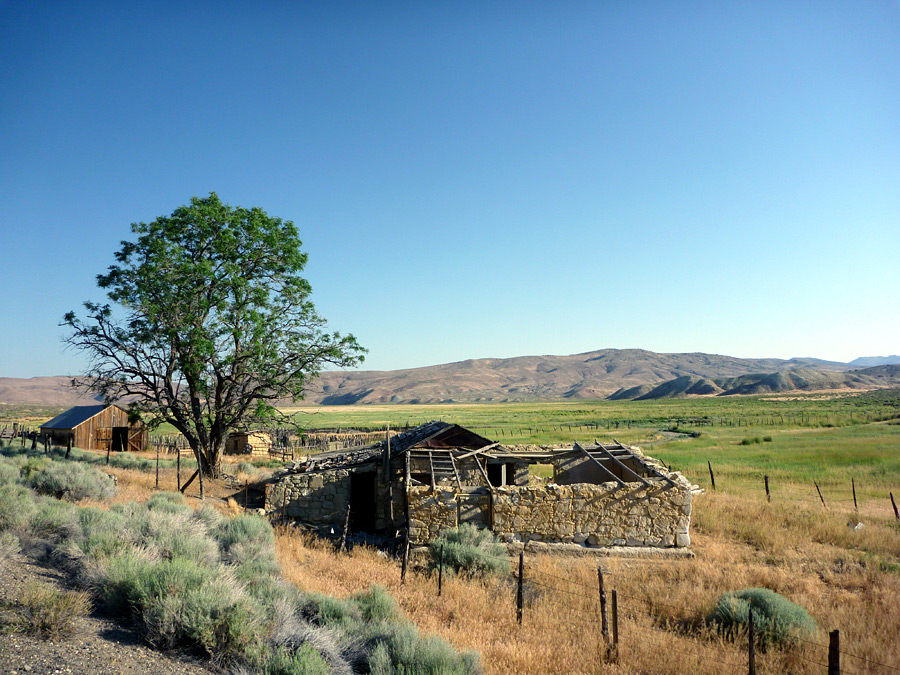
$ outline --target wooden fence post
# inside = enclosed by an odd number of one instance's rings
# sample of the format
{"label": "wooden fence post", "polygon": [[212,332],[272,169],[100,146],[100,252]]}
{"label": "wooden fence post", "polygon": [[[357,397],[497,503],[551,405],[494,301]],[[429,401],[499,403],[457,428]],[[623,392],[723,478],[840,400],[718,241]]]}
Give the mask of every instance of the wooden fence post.
{"label": "wooden fence post", "polygon": [[181,491],[181,463],[180,459],[181,457],[181,453],[180,448],[173,444],[171,447],[176,453],[177,457],[176,458],[177,475],[176,473],[177,481],[177,487],[178,491]]}
{"label": "wooden fence post", "polygon": [[770,476],[766,475],[764,477],[767,502],[771,502],[771,497],[769,485],[769,477]]}
{"label": "wooden fence post", "polygon": [[155,489],[159,489],[159,462],[160,456],[159,458],[160,453],[159,444],[156,447],[156,466],[155,485]]}
{"label": "wooden fence post", "polygon": [[828,675],[840,675],[840,641],[839,630],[832,630],[829,634],[828,669]]}
{"label": "wooden fence post", "polygon": [[618,612],[617,593],[616,589],[611,591],[612,625],[612,630],[613,656],[614,660],[618,661],[618,645],[619,641],[618,628]]}
{"label": "wooden fence post", "polygon": [[442,543],[440,551],[439,561],[438,592],[438,597],[442,596],[442,575],[444,555],[444,546]]}
{"label": "wooden fence post", "polygon": [[600,603],[601,617],[601,633],[607,652],[608,652],[610,645],[607,605],[607,600],[602,567],[598,566],[597,570],[598,578],[598,586]]}
{"label": "wooden fence post", "polygon": [[401,585],[405,585],[405,581],[408,564],[410,544],[409,536],[408,531],[405,537],[404,553],[402,561],[401,572]]}
{"label": "wooden fence post", "polygon": [[813,481],[824,508],[827,510],[827,506],[821,492],[817,482]]}
{"label": "wooden fence post", "polygon": [[753,620],[753,612],[752,607],[749,610],[749,635],[748,658],[748,675],[756,675],[755,650],[755,640]]}
{"label": "wooden fence post", "polygon": [[517,586],[517,622],[521,625],[523,621],[523,609],[524,591],[523,587],[524,567],[524,551],[520,552],[519,561],[518,588]]}
{"label": "wooden fence post", "polygon": [[851,482],[853,498],[855,511],[858,513],[859,512],[855,487],[855,480],[852,476],[851,478]]}
{"label": "wooden fence post", "polygon": [[896,503],[892,492],[890,492],[890,497],[894,512],[895,516],[895,519],[900,519],[900,512],[898,512],[898,508]]}
{"label": "wooden fence post", "polygon": [[70,433],[67,437],[67,448],[65,458],[69,459],[72,446],[72,437]]}
{"label": "wooden fence post", "polygon": [[711,481],[711,485],[713,490],[716,490],[714,475],[713,471],[711,467],[711,464],[708,460],[708,465]]}

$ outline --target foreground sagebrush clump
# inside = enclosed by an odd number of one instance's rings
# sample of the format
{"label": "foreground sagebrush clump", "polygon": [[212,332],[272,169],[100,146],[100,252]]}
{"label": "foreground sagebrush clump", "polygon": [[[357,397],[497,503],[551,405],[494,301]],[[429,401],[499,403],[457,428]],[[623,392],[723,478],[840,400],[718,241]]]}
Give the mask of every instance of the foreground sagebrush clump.
{"label": "foreground sagebrush clump", "polygon": [[144,627],[147,641],[162,648],[182,648],[201,652],[230,672],[281,675],[296,673],[433,673],[469,675],[480,671],[478,654],[459,654],[443,640],[421,636],[415,627],[400,616],[392,597],[379,586],[345,600],[299,591],[281,578],[271,525],[261,517],[249,515],[226,518],[210,507],[193,510],[179,493],[155,493],[146,503],[117,505],[108,509],[86,508],[35,493],[24,484],[36,484],[54,462],[39,467],[22,458],[0,460],[0,466],[13,466],[15,470],[0,469],[0,533],[9,556],[18,548],[51,554],[68,566],[80,585],[89,591],[99,608],[120,616],[134,616]]}
{"label": "foreground sagebrush clump", "polygon": [[433,568],[437,566],[442,554],[444,570],[460,573],[473,574],[504,573],[509,571],[508,555],[506,547],[497,540],[489,530],[476,528],[473,524],[464,523],[458,527],[445,530],[436,540],[428,546]]}
{"label": "foreground sagebrush clump", "polygon": [[738,629],[748,627],[750,623],[750,611],[753,610],[753,628],[763,641],[781,643],[793,636],[802,635],[808,638],[817,631],[817,624],[805,609],[772,590],[764,588],[748,588],[742,590],[726,593],[719,598],[708,622],[725,635],[733,636]]}

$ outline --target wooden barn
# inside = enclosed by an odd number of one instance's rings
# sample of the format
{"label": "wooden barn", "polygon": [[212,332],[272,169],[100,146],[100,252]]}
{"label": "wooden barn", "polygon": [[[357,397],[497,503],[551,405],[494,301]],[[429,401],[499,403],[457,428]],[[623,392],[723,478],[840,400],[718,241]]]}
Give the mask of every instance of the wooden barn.
{"label": "wooden barn", "polygon": [[52,443],[66,445],[71,438],[73,446],[83,449],[107,451],[142,451],[147,448],[149,440],[149,432],[142,423],[130,424],[127,411],[117,405],[76,406],[40,426],[42,438],[49,437]]}
{"label": "wooden barn", "polygon": [[261,431],[244,431],[230,433],[226,441],[225,454],[240,454],[263,455],[267,456],[272,445],[271,437],[269,433]]}

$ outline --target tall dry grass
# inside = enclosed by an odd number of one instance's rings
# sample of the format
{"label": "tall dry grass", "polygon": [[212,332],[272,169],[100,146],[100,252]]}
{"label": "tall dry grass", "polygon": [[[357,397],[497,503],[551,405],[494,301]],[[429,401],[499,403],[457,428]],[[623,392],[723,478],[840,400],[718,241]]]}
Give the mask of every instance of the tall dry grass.
{"label": "tall dry grass", "polygon": [[[281,529],[275,544],[286,579],[302,587],[343,597],[379,582],[391,591],[408,617],[424,631],[438,634],[459,648],[480,650],[487,673],[658,673],[694,675],[747,671],[746,641],[741,635],[735,643],[722,638],[704,623],[720,594],[745,587],[766,586],[808,609],[819,625],[819,632],[807,641],[797,641],[782,648],[770,648],[757,656],[758,673],[821,674],[827,661],[828,631],[840,629],[844,673],[900,673],[900,527],[886,517],[864,517],[862,529],[850,530],[847,515],[799,505],[772,505],[724,494],[708,494],[695,499],[694,559],[569,558],[547,555],[526,557],[526,605],[522,627],[515,622],[515,586],[507,579],[445,578],[441,598],[436,595],[436,579],[423,571],[410,573],[401,587],[399,563],[371,549],[359,548],[341,555],[329,545]],[[607,589],[618,591],[620,643],[618,663],[602,663],[597,575],[598,561],[604,570]]]}

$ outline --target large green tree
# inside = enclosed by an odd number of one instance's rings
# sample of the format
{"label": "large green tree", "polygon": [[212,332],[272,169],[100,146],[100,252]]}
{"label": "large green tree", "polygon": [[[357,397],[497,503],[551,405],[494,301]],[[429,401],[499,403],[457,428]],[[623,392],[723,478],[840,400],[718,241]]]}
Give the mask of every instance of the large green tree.
{"label": "large green tree", "polygon": [[87,316],[83,319],[70,311],[63,320],[71,330],[65,341],[88,356],[87,372],[75,382],[103,395],[106,400],[128,400],[132,409],[158,422],[168,422],[186,437],[205,475],[218,476],[227,433],[255,421],[270,420],[277,415],[276,399],[301,399],[305,387],[327,363],[347,367],[361,363],[364,351],[353,336],[329,332],[310,299],[311,287],[300,275],[307,261],[294,223],[269,216],[261,209],[233,207],[222,203],[214,192],[149,223],[133,223],[134,241],[124,241],[107,273],[97,276],[98,286],[106,291],[110,303],[85,302]]}

